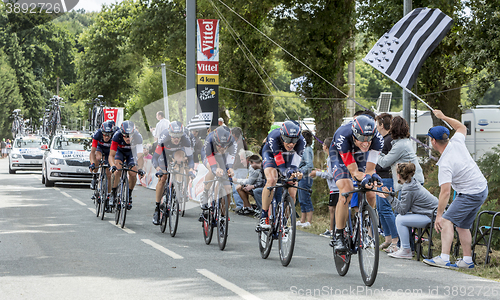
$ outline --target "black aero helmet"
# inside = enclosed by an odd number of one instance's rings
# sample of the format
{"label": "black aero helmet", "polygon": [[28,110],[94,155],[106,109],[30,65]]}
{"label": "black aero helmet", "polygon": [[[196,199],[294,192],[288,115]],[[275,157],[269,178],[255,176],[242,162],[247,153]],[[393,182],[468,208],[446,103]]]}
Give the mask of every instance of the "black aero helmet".
{"label": "black aero helmet", "polygon": [[287,120],[281,125],[280,129],[281,137],[284,143],[297,143],[300,137],[301,132],[301,128],[298,122],[291,120]]}
{"label": "black aero helmet", "polygon": [[133,122],[131,121],[125,121],[121,124],[120,129],[120,133],[125,137],[127,137],[134,132],[134,128],[135,126]]}
{"label": "black aero helmet", "polygon": [[174,121],[172,122],[171,122],[168,128],[169,135],[172,137],[177,138],[181,138],[184,133],[184,128],[182,124],[178,121]]}
{"label": "black aero helmet", "polygon": [[213,134],[213,140],[217,146],[226,148],[231,142],[231,133],[230,129],[226,126],[220,126],[215,129],[215,130]]}
{"label": "black aero helmet", "polygon": [[107,121],[102,123],[101,126],[101,130],[104,135],[110,135],[114,132],[115,128],[115,122],[111,120],[109,120]]}
{"label": "black aero helmet", "polygon": [[367,142],[371,141],[374,136],[376,132],[376,128],[374,119],[366,115],[361,115],[357,117],[352,121],[352,128],[353,136],[359,141],[363,142]]}

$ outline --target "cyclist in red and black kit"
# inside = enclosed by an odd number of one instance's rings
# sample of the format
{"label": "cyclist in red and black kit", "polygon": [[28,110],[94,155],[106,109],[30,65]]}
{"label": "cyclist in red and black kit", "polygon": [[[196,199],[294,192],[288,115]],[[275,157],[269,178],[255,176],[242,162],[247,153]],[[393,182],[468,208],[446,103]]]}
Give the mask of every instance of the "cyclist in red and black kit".
{"label": "cyclist in red and black kit", "polygon": [[[104,160],[106,164],[109,164],[108,159],[110,151],[111,141],[112,137],[116,130],[115,122],[111,120],[102,123],[101,127],[93,134],[92,146],[89,159],[91,163],[89,169],[95,174],[97,174],[99,163],[102,160]],[[91,189],[94,190],[96,183],[96,179],[94,175],[91,184]],[[111,173],[108,168],[107,173],[109,183],[111,177]],[[111,185],[108,185],[108,199],[111,189]]]}
{"label": "cyclist in red and black kit", "polygon": [[190,133],[185,131],[183,125],[178,121],[174,121],[169,124],[168,128],[161,133],[159,138],[157,147],[153,156],[152,163],[157,172],[156,175],[159,179],[156,188],[156,206],[153,217],[153,225],[160,225],[159,213],[161,200],[166,182],[167,176],[161,176],[165,173],[170,162],[175,161],[178,165],[187,158],[187,164],[189,168],[189,176],[194,177],[194,172],[193,152],[191,140],[188,135]]}
{"label": "cyclist in red and black kit", "polygon": [[[201,155],[204,164],[209,171],[205,178],[205,181],[209,181],[213,179],[215,175],[221,177],[227,174],[229,178],[234,176],[233,164],[237,153],[237,145],[228,127],[223,125],[218,127],[208,135],[202,148]],[[208,191],[212,183],[206,183],[204,189],[201,201],[201,207],[204,211],[208,209]],[[224,184],[225,189],[228,194],[232,193],[231,186],[229,181],[225,181]],[[200,218],[201,222],[204,219]]]}
{"label": "cyclist in red and black kit", "polygon": [[[329,149],[332,169],[332,173],[340,194],[354,190],[352,178],[361,180],[361,185],[368,188],[374,185],[374,183],[382,184],[382,179],[375,172],[378,156],[383,147],[384,143],[383,136],[376,131],[375,120],[367,115],[360,115],[351,122],[338,128],[333,137],[333,141]],[[344,201],[339,200],[336,209],[336,226],[335,239],[333,244],[336,251],[343,252],[348,251],[343,238],[343,232],[348,216],[348,208],[352,193]],[[374,208],[376,204],[375,192],[367,192],[366,198],[369,204]]]}
{"label": "cyclist in red and black kit", "polygon": [[[270,226],[268,210],[271,203],[274,191],[269,191],[267,187],[275,186],[278,179],[278,170],[288,179],[296,177],[301,180],[302,174],[298,169],[306,144],[305,140],[301,133],[300,125],[295,121],[287,120],[278,128],[271,131],[268,136],[262,150],[264,172],[266,179],[266,184],[262,192],[262,211],[259,226],[264,229],[269,229]],[[295,200],[297,191],[291,188],[289,191],[291,197]]]}
{"label": "cyclist in red and black kit", "polygon": [[[113,202],[110,202],[110,206],[112,206],[116,197],[117,188],[121,177],[121,171],[117,171],[118,168],[122,168],[121,163],[124,163],[130,167],[142,177],[146,173],[141,169],[143,162],[143,144],[142,146],[143,139],[141,134],[136,130],[133,122],[129,121],[124,121],[120,126],[120,127],[113,136],[110,151],[109,157],[110,171],[113,173],[117,172],[115,175],[112,187],[112,196]],[[130,199],[128,209],[132,209],[132,192],[135,186],[137,179],[134,172],[129,172],[129,195]],[[135,162],[133,151],[134,149],[137,153],[139,169]]]}

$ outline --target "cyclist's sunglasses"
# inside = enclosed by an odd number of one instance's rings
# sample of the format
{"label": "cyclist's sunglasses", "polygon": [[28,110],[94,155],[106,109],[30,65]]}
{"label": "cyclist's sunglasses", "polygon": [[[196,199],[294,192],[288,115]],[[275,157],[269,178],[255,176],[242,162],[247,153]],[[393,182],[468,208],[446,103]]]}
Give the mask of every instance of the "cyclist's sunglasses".
{"label": "cyclist's sunglasses", "polygon": [[103,133],[103,136],[108,137],[110,137],[114,134],[110,133]]}
{"label": "cyclist's sunglasses", "polygon": [[298,142],[299,138],[300,137],[291,137],[281,136],[282,139],[284,143],[291,143],[296,144]]}
{"label": "cyclist's sunglasses", "polygon": [[123,138],[130,138],[130,134],[122,134]]}
{"label": "cyclist's sunglasses", "polygon": [[353,134],[354,138],[359,141],[362,142],[370,142],[373,138],[375,136],[370,135],[366,136],[365,135]]}
{"label": "cyclist's sunglasses", "polygon": [[170,133],[170,136],[173,138],[181,138],[183,135],[183,133]]}

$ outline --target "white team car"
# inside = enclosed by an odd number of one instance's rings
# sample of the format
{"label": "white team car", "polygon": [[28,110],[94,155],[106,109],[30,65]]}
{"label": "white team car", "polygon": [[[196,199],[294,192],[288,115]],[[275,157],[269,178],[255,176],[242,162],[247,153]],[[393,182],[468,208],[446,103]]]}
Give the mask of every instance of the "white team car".
{"label": "white team car", "polygon": [[91,148],[92,140],[91,136],[85,133],[74,132],[66,133],[56,134],[52,139],[49,149],[45,151],[43,159],[42,176],[42,184],[48,187],[54,186],[55,182],[90,182],[92,178],[89,168],[90,163],[89,156]]}
{"label": "white team car", "polygon": [[41,170],[42,168],[43,150],[40,148],[44,145],[47,145],[49,142],[48,138],[34,135],[30,135],[26,136],[20,136],[16,138],[13,144],[12,150],[9,156],[9,174],[15,174],[17,170]]}

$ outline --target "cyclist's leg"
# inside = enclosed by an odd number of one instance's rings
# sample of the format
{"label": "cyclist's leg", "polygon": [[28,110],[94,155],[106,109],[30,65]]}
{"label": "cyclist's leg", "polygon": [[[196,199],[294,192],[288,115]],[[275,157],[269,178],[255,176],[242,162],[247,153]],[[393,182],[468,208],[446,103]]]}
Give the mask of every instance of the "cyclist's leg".
{"label": "cyclist's leg", "polygon": [[352,180],[348,178],[343,178],[345,179],[340,179],[336,181],[337,186],[339,189],[339,199],[336,208],[335,212],[335,216],[336,228],[339,230],[345,228],[345,225],[348,218],[348,209],[350,204],[350,200],[353,194],[351,194],[346,198],[341,195],[343,193],[349,192],[353,190]]}
{"label": "cyclist's leg", "polygon": [[275,191],[271,191],[267,188],[270,187],[275,186],[277,182],[278,176],[277,170],[273,167],[269,167],[264,169],[264,171],[266,179],[266,184],[263,190],[262,191],[262,210],[267,212],[271,203],[274,192]]}
{"label": "cyclist's leg", "polygon": [[[184,161],[186,157],[185,152],[182,150],[178,150],[173,154],[173,158],[175,162],[175,170],[179,172],[183,172],[180,167]],[[177,175],[176,177],[176,181],[179,182],[183,182],[181,181],[185,179],[183,175]]]}
{"label": "cyclist's leg", "polygon": [[163,194],[164,187],[168,176],[166,175],[165,175],[158,179],[158,182],[156,186],[156,202],[158,205],[161,201],[161,198]]}
{"label": "cyclist's leg", "polygon": [[376,193],[374,192],[367,192],[366,195],[366,199],[370,206],[375,209],[376,207]]}

